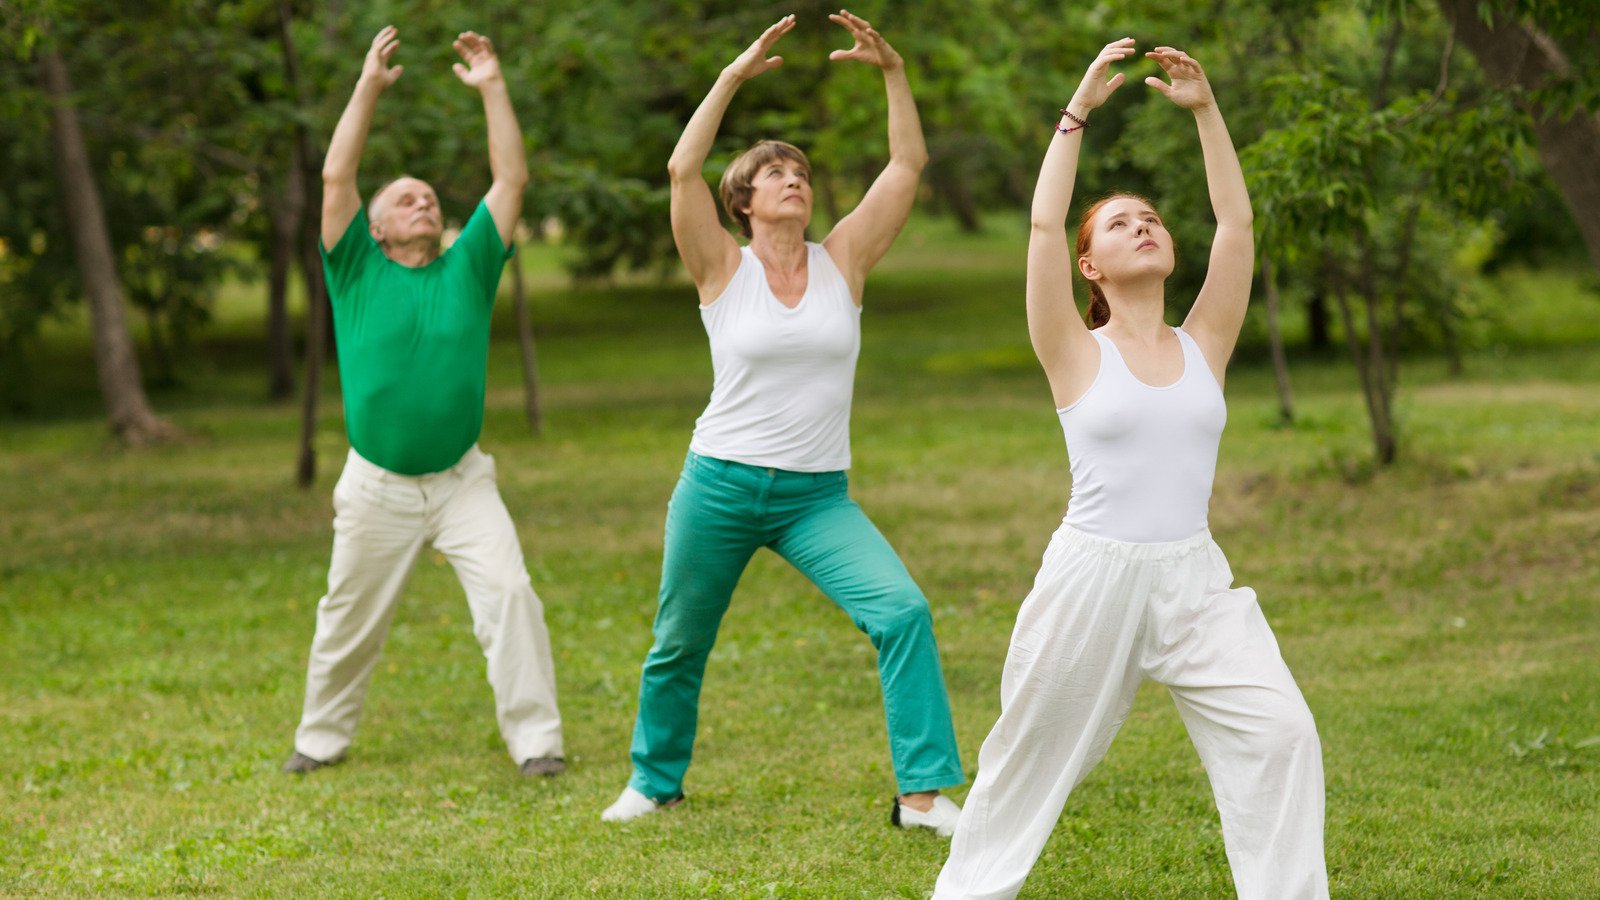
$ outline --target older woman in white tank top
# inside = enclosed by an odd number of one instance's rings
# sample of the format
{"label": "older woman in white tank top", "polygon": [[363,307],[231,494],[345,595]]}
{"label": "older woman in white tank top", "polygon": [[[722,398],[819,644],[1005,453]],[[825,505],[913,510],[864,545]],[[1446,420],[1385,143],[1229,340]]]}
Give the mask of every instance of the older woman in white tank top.
{"label": "older woman in white tank top", "polygon": [[685,467],[669,504],[654,643],[644,664],[631,753],[633,777],[602,819],[623,822],[680,802],[695,735],[698,698],[709,652],[740,575],[755,551],[766,546],[794,565],[846,611],[876,647],[897,789],[890,821],[950,835],[960,809],[938,790],[963,782],[928,603],[889,544],[848,495],[849,421],[865,278],[906,222],[927,153],[901,58],[866,21],[843,11],[828,18],[850,31],[856,44],[830,58],[866,62],[883,70],[888,97],[890,161],[863,199],[819,244],[804,239],[813,208],[810,169],[804,153],[789,144],[764,140],[731,163],[722,182],[722,203],[749,243],[743,247],[723,228],[701,171],[723,115],[739,85],[783,62],[767,54],[796,23],[793,15],[780,20],[725,69],[688,124],[669,163],[673,233],[682,259],[698,290],[701,315],[710,340],[714,378],[710,402],[695,427]]}
{"label": "older woman in white tank top", "polygon": [[[1244,318],[1253,267],[1252,211],[1238,160],[1202,68],[1183,52],[1162,46],[1149,53],[1171,79],[1147,78],[1146,83],[1195,116],[1217,225],[1206,280],[1181,328],[1164,324],[1164,282],[1174,268],[1173,240],[1150,202],[1130,194],[1111,195],[1086,211],[1074,253],[1064,231],[1079,152],[1091,115],[1125,79],[1108,68],[1135,52],[1132,38],[1108,45],[1095,60],[1057,124],[1034,194],[1026,289],[1030,335],[1049,382],[1068,445],[1073,488],[1066,518],[1049,545],[1032,591],[1021,606],[1001,678],[1002,714],[980,750],[979,769],[934,893],[935,898],[1006,898],[1015,896],[1054,827],[1069,793],[1105,753],[1145,677],[1167,685],[1211,781],[1237,891],[1244,898],[1319,898],[1328,895],[1323,848],[1324,797],[1320,747],[1313,720],[1250,589],[1232,586],[1232,573],[1208,531],[1207,510],[1226,411],[1220,386]],[[1069,269],[1072,259],[1089,285],[1091,330],[1076,314]]]}

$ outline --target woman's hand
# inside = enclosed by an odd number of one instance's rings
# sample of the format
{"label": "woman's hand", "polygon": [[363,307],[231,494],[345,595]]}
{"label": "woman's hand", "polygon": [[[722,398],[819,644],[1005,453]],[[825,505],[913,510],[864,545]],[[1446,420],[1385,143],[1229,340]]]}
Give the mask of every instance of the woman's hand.
{"label": "woman's hand", "polygon": [[1167,47],[1158,47],[1145,55],[1150,58],[1156,60],[1171,80],[1170,85],[1154,75],[1145,79],[1146,84],[1159,91],[1179,107],[1197,111],[1215,104],[1215,99],[1205,74],[1199,63],[1182,51]]}
{"label": "woman's hand", "polygon": [[1082,115],[1102,105],[1116,89],[1124,83],[1126,77],[1121,72],[1107,80],[1107,74],[1112,63],[1122,61],[1134,52],[1134,39],[1130,37],[1107,44],[1089,67],[1068,108]]}
{"label": "woman's hand", "polygon": [[783,64],[782,56],[767,56],[779,39],[795,27],[796,17],[792,14],[781,19],[770,27],[724,70],[742,81],[748,80]]}
{"label": "woman's hand", "polygon": [[830,14],[829,19],[850,31],[855,41],[854,46],[848,50],[835,50],[830,53],[829,58],[834,61],[855,60],[873,65],[887,72],[903,68],[903,59],[867,21],[842,8],[838,14]]}

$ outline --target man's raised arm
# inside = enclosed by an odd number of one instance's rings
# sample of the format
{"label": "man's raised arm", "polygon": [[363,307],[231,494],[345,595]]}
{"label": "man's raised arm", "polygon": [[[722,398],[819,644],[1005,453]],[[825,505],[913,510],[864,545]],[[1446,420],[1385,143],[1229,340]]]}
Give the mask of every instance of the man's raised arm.
{"label": "man's raised arm", "polygon": [[389,67],[388,62],[400,44],[396,28],[388,25],[373,40],[365,59],[360,77],[350,100],[340,118],[330,141],[323,168],[323,200],[321,222],[321,239],[324,247],[331,250],[339,241],[359,210],[361,201],[356,179],[360,160],[375,107],[382,92],[396,81],[403,71],[403,66]]}
{"label": "man's raised arm", "polygon": [[510,246],[522,206],[524,191],[528,181],[528,172],[522,136],[494,48],[488,38],[470,31],[461,33],[453,45],[465,62],[454,64],[454,71],[463,83],[478,90],[483,98],[487,125],[490,163],[493,180],[485,201],[504,245]]}

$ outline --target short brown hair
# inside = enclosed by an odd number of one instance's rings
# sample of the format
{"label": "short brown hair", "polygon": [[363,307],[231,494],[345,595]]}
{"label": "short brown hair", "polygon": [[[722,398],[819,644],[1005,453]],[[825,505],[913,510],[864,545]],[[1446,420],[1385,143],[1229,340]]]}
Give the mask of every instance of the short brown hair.
{"label": "short brown hair", "polygon": [[809,172],[811,167],[803,151],[789,143],[773,140],[764,140],[758,142],[733,160],[726,169],[720,183],[720,196],[724,208],[746,238],[753,238],[748,215],[743,209],[750,201],[753,191],[752,184],[757,172],[766,165],[778,159],[786,159],[798,162]]}

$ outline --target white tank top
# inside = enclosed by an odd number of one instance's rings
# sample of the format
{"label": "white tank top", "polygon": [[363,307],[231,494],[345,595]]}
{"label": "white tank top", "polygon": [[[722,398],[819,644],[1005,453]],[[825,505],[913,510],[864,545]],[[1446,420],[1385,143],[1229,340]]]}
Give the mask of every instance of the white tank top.
{"label": "white tank top", "polygon": [[748,247],[741,248],[741,263],[723,294],[700,311],[710,342],[714,380],[709,404],[697,421],[689,450],[703,456],[800,472],[827,472],[849,468],[849,422],[855,367],[860,345],[860,309],[854,301],[847,282],[821,244],[808,242],[808,277],[806,291],[794,309],[786,306],[772,293],[762,263]]}
{"label": "white tank top", "polygon": [[1227,418],[1222,391],[1196,342],[1179,328],[1174,328],[1183,350],[1184,371],[1174,383],[1155,388],[1135,379],[1112,340],[1097,331],[1091,332],[1100,346],[1101,361],[1096,379],[1078,400],[1058,412],[1066,438],[1073,488],[1065,523],[1084,532],[1124,542],[1153,543],[1181,540],[1205,530],[1220,438]]}

